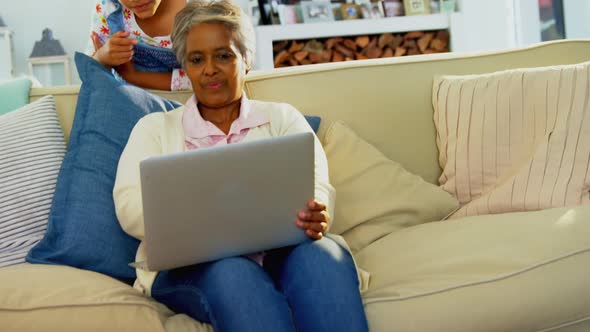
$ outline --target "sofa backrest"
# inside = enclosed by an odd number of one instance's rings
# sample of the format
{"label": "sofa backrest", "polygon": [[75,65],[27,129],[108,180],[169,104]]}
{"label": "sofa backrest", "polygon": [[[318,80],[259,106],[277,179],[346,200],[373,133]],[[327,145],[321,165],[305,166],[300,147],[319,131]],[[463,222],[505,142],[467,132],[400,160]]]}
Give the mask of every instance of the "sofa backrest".
{"label": "sofa backrest", "polygon": [[[287,68],[249,73],[246,85],[246,92],[250,98],[271,101],[286,102],[293,105],[306,115],[320,115],[322,119],[319,136],[323,136],[330,123],[336,120],[344,120],[361,136],[374,145],[391,159],[399,162],[412,172],[420,175],[429,182],[436,183],[440,174],[432,113],[432,81],[435,76],[449,74],[455,75],[484,73],[506,69],[577,63],[590,60],[590,40],[569,40],[546,43],[520,49],[471,55],[451,53],[380,59]],[[71,127],[79,87],[60,87],[47,89],[35,88],[31,90],[31,100],[36,100],[47,93],[55,96],[61,121],[67,136]],[[183,102],[190,96],[190,92],[173,92],[155,91],[159,95]]]}

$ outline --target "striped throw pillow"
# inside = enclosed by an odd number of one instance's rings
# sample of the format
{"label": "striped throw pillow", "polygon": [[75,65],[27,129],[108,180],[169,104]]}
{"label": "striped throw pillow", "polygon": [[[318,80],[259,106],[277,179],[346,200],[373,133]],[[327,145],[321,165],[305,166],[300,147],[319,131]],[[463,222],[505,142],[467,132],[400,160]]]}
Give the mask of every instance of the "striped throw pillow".
{"label": "striped throw pillow", "polygon": [[445,76],[435,80],[433,91],[434,121],[437,129],[437,143],[439,150],[439,161],[443,171],[439,181],[442,187],[456,197],[463,206],[452,217],[536,210],[590,203],[590,61],[580,64],[510,70],[482,75],[462,76]]}
{"label": "striped throw pillow", "polygon": [[42,238],[45,232],[57,177],[66,149],[63,133],[57,115],[53,96],[46,96],[39,100],[7,114],[0,116],[0,267],[24,262],[28,250]]}

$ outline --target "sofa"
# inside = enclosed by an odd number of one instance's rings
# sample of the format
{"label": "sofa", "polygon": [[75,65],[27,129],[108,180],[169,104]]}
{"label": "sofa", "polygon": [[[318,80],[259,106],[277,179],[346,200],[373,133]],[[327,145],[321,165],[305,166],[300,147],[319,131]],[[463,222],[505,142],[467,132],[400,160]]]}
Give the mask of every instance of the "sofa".
{"label": "sofa", "polygon": [[[366,243],[351,246],[358,267],[366,272],[361,288],[370,330],[409,332],[448,331],[452,332],[495,331],[590,331],[590,206],[583,204],[530,211],[474,215],[451,219],[439,214],[439,219],[402,223]],[[305,114],[321,116],[318,137],[326,146],[331,172],[338,173],[360,156],[338,162],[329,157],[343,144],[334,133],[335,123],[356,133],[366,145],[382,155],[381,165],[395,163],[428,185],[440,190],[441,162],[437,143],[440,135],[433,120],[433,82],[439,75],[474,75],[516,68],[528,68],[581,63],[590,59],[590,40],[571,40],[546,43],[524,48],[480,54],[441,54],[305,66],[250,73],[245,87],[249,98],[290,103]],[[24,263],[0,268],[0,331],[213,331],[210,326],[173,312],[129,285],[103,274],[67,266]],[[34,101],[46,95],[54,96],[60,121],[67,141],[72,125],[80,86],[31,88],[29,100]],[[370,200],[388,200],[387,193],[404,192],[404,187],[377,189],[379,178],[366,184],[366,191],[377,195]],[[158,95],[184,102],[192,93],[153,91]],[[405,198],[416,208],[429,204],[429,197],[417,195]],[[348,194],[337,187],[337,204],[346,204],[354,215],[355,199],[345,203],[339,199]],[[346,239],[353,243],[358,233],[351,232]],[[334,228],[340,221],[336,213]]]}

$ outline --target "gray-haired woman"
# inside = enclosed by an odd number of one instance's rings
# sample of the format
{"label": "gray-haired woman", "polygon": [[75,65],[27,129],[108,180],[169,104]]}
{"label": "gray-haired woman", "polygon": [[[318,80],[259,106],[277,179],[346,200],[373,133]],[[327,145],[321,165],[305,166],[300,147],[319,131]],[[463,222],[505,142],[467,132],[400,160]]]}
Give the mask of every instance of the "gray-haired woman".
{"label": "gray-haired woman", "polygon": [[[357,273],[351,255],[330,238],[325,236],[330,220],[328,211],[333,200],[333,189],[329,183],[326,155],[316,137],[315,142],[315,199],[309,202],[307,208],[292,218],[311,240],[299,245],[241,257],[234,257],[156,273],[138,269],[136,286],[177,312],[186,314],[200,321],[212,324],[217,331],[367,331],[367,324],[358,287]],[[117,215],[125,231],[140,240],[144,237],[138,166],[141,160],[154,155],[206,148],[213,145],[230,144],[302,132],[313,132],[303,116],[290,105],[250,100],[242,93],[246,74],[250,70],[255,48],[253,28],[249,20],[234,3],[228,0],[213,1],[198,0],[191,2],[177,15],[172,36],[175,51],[192,83],[195,95],[182,107],[171,112],[151,114],[143,118],[135,127],[120,160],[114,192]],[[144,247],[140,245],[136,261],[145,260]],[[194,211],[197,219],[200,211]]]}

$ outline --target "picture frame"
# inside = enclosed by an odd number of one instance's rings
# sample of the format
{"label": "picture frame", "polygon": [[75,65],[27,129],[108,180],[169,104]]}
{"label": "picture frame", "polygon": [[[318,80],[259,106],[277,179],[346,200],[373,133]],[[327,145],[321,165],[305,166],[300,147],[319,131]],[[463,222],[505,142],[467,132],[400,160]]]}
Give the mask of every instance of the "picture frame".
{"label": "picture frame", "polygon": [[430,0],[404,0],[404,11],[406,16],[415,15],[419,15],[430,14]]}
{"label": "picture frame", "polygon": [[257,2],[255,1],[249,1],[248,4],[248,13],[251,19],[253,26],[257,26],[260,24],[260,20],[261,16],[260,13],[260,9]]}
{"label": "picture frame", "polygon": [[332,7],[333,14],[335,21],[338,21],[343,20],[342,16],[342,12],[340,7],[341,5],[341,3],[335,3],[333,2],[331,3]]}
{"label": "picture frame", "polygon": [[359,19],[361,16],[361,9],[359,5],[351,3],[345,3],[340,6],[343,20],[355,19]]}
{"label": "picture frame", "polygon": [[440,13],[450,14],[451,13],[455,12],[456,4],[456,0],[440,0]]}
{"label": "picture frame", "polygon": [[383,5],[382,1],[377,1],[375,2],[371,2],[369,7],[370,17],[373,19],[379,19],[385,17]]}
{"label": "picture frame", "polygon": [[278,11],[280,23],[281,25],[296,24],[301,23],[301,20],[298,14],[297,6],[295,5],[289,5],[279,4],[278,7]]}
{"label": "picture frame", "polygon": [[384,5],[384,13],[386,17],[393,17],[404,16],[404,6],[402,0],[385,0]]}
{"label": "picture frame", "polygon": [[327,22],[334,21],[334,16],[331,3],[329,0],[323,0],[319,1],[304,1],[300,2],[300,6],[303,20],[304,23],[310,23]]}
{"label": "picture frame", "polygon": [[371,18],[371,11],[370,13],[371,1],[369,0],[355,0],[355,2],[358,6],[360,9],[362,18],[364,19],[368,19]]}

